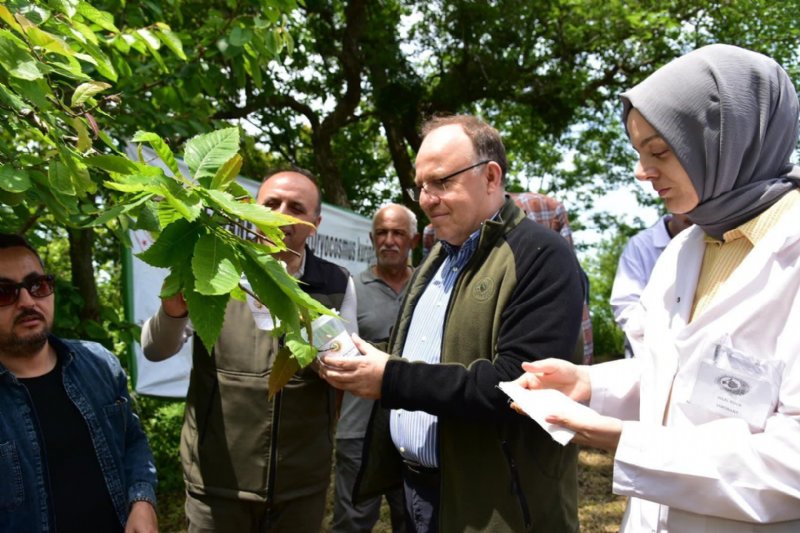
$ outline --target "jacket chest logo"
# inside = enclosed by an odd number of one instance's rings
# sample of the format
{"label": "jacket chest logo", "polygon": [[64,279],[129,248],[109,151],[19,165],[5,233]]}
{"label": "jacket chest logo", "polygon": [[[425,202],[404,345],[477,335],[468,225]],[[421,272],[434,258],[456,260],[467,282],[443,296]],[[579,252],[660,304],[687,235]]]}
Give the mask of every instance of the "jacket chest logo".
{"label": "jacket chest logo", "polygon": [[480,302],[485,302],[494,296],[495,292],[495,283],[493,279],[489,277],[485,277],[477,282],[474,286],[472,291],[472,295],[474,299]]}

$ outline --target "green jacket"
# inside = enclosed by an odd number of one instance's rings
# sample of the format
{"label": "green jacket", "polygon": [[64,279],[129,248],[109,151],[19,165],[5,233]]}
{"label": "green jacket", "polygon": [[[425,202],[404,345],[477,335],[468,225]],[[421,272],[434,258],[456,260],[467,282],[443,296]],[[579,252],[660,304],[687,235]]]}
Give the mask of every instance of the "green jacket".
{"label": "green jacket", "polygon": [[[372,411],[362,468],[355,489],[357,499],[369,497],[400,483],[401,461],[389,435],[389,409],[424,410],[439,417],[439,461],[441,473],[440,531],[447,532],[476,531],[531,531],[560,533],[578,531],[577,507],[576,446],[559,446],[534,421],[513,412],[496,383],[514,379],[522,373],[520,362],[562,355],[573,358],[580,331],[584,289],[579,266],[573,252],[558,234],[526,218],[521,210],[507,199],[497,221],[484,222],[476,252],[460,274],[452,294],[444,326],[441,364],[411,363],[400,358],[388,361],[384,375],[381,404]],[[442,245],[437,245],[412,279],[389,345],[391,354],[401,356],[416,303],[446,257]]]}
{"label": "green jacket", "polygon": [[[210,356],[199,338],[195,336],[193,362],[181,441],[181,457],[187,489],[192,493],[263,502],[279,502],[315,493],[325,489],[329,483],[335,419],[334,391],[310,367],[299,371],[273,400],[268,400],[268,379],[279,343],[269,332],[257,329],[247,304],[231,299],[227,308],[223,328]],[[314,256],[308,250],[302,286],[313,297],[328,307],[340,309],[348,281],[348,275],[344,269]]]}

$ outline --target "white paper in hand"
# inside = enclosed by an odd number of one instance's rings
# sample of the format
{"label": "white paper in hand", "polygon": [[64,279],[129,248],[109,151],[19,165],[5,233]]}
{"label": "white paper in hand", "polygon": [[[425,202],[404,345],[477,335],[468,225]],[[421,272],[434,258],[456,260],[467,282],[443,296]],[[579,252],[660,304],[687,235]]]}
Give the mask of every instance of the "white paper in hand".
{"label": "white paper in hand", "polygon": [[557,442],[562,445],[567,445],[574,435],[574,431],[561,426],[545,422],[546,417],[555,414],[568,417],[591,409],[571,399],[559,391],[551,389],[540,389],[532,390],[526,389],[513,382],[501,382],[497,386],[515,402]]}

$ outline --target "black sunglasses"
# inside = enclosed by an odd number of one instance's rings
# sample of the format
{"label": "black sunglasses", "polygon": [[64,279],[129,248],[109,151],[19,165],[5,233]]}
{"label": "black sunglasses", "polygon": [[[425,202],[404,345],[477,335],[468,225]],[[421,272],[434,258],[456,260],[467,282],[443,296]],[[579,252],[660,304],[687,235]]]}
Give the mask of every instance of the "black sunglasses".
{"label": "black sunglasses", "polygon": [[18,283],[4,282],[0,282],[0,307],[12,305],[18,301],[21,289],[25,288],[32,297],[39,299],[47,297],[54,293],[55,287],[55,276],[51,275],[33,275],[28,277],[23,281]]}

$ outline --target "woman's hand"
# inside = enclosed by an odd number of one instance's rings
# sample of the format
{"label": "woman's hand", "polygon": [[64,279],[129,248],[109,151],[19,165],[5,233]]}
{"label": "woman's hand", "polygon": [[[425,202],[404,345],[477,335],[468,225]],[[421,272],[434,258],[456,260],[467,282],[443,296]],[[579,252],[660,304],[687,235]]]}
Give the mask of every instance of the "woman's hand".
{"label": "woman's hand", "polygon": [[591,386],[589,373],[587,367],[575,365],[567,361],[560,359],[551,358],[539,361],[522,363],[522,367],[525,372],[514,382],[525,389],[556,389],[576,401],[587,404],[591,397]]}

